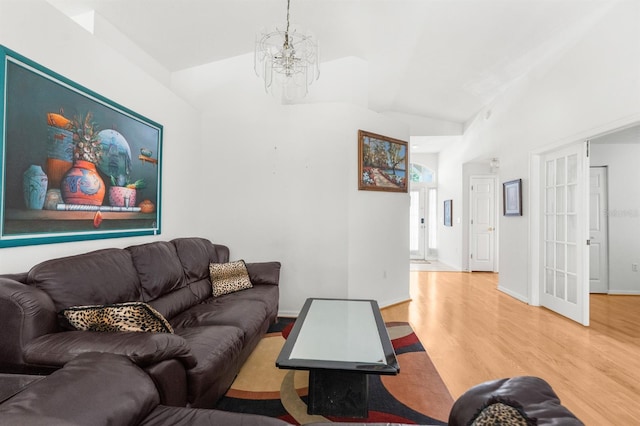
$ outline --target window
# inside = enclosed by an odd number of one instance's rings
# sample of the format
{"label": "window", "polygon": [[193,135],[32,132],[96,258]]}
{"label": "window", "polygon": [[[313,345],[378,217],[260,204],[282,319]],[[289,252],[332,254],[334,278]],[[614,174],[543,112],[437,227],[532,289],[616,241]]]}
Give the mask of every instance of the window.
{"label": "window", "polygon": [[425,166],[411,162],[410,167],[410,181],[413,182],[430,183],[434,182],[435,178],[433,170]]}

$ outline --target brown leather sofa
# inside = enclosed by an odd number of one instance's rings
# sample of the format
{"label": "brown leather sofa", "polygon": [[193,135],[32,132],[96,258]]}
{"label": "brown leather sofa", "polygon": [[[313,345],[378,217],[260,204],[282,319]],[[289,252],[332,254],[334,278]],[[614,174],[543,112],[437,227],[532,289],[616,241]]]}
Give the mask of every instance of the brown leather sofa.
{"label": "brown leather sofa", "polygon": [[287,426],[285,422],[272,418],[247,414],[232,413],[216,410],[166,406],[160,404],[160,397],[154,383],[149,376],[129,359],[123,356],[103,353],[86,353],[77,357],[44,379],[33,383],[17,394],[0,405],[0,425],[38,426],[188,426],[208,426],[212,425],[229,426]]}
{"label": "brown leather sofa", "polygon": [[[51,373],[86,352],[108,353],[125,356],[144,369],[157,386],[161,404],[173,406],[210,407],[226,392],[240,368],[278,314],[280,262],[246,263],[253,288],[213,298],[209,270],[210,262],[220,263],[229,262],[229,249],[201,238],[182,238],[133,246],[124,249],[107,249],[42,262],[24,274],[0,275],[0,373]],[[72,306],[117,304],[132,301],[146,302],[163,315],[174,329],[173,333],[107,332],[79,331],[71,328],[60,315],[61,311]]]}
{"label": "brown leather sofa", "polygon": [[[52,374],[29,385],[19,393],[0,404],[0,424],[28,426],[97,426],[105,425],[118,426],[213,426],[288,426],[286,422],[276,419],[257,415],[233,413],[212,409],[203,409],[184,407],[172,407],[160,404],[160,396],[154,383],[146,373],[127,357],[103,353],[88,353],[80,355]],[[583,424],[564,407],[546,381],[534,377],[517,377],[487,382],[471,388],[454,403],[449,420],[449,426],[469,425],[488,400],[497,395],[519,402],[528,416],[537,418],[538,426],[562,425],[577,426]],[[354,426],[366,423],[341,423]],[[313,423],[317,426],[328,425],[332,423]]]}

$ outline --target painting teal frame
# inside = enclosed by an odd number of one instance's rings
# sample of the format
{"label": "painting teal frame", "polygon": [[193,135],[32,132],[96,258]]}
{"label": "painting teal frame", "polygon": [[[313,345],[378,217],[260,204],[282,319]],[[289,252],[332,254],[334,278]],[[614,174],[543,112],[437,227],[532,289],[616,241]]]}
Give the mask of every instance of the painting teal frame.
{"label": "painting teal frame", "polygon": [[[161,194],[163,126],[5,47],[0,44],[0,89],[2,96],[0,109],[0,248],[73,241],[153,235],[161,234]],[[77,123],[90,123],[90,131],[85,131],[84,135],[96,134],[92,140],[100,159],[92,162],[99,177],[94,180],[103,185],[104,199],[93,204],[75,201],[60,195],[69,173],[64,171],[67,167],[76,166],[83,145],[78,143],[83,127]],[[45,176],[37,189],[25,175],[27,170],[37,170]],[[47,198],[42,206],[29,200],[27,193],[44,190]],[[130,194],[118,200],[111,196],[111,191]],[[73,189],[82,189],[82,182]]]}

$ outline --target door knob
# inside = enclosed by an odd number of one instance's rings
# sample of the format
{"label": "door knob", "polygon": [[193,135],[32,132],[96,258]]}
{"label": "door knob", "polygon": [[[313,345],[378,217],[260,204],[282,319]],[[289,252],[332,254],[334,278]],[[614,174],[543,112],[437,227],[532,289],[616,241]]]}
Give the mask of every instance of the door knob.
{"label": "door knob", "polygon": [[493,227],[489,227],[488,230],[488,231],[492,231],[495,229]]}

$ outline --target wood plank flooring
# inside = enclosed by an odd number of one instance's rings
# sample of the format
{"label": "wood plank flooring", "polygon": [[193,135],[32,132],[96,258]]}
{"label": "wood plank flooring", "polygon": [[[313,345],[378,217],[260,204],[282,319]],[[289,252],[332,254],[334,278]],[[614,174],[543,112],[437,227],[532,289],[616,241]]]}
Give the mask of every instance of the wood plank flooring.
{"label": "wood plank flooring", "polygon": [[498,275],[493,273],[437,272],[415,272],[411,273],[411,301],[382,309],[384,321],[409,321],[455,399],[472,386],[487,380],[520,375],[538,376],[549,382],[565,405],[587,425],[640,425],[640,296],[619,296],[591,295],[591,327],[584,327],[543,308],[529,306],[497,290]]}

